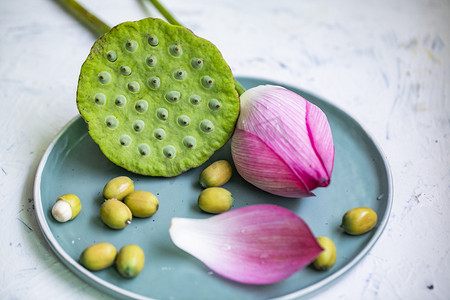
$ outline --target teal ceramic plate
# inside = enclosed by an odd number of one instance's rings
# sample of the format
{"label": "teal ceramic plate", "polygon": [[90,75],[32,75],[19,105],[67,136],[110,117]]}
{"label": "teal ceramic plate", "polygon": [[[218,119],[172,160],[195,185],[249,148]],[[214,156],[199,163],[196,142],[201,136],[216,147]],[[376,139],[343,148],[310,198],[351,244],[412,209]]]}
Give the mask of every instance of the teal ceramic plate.
{"label": "teal ceramic plate", "polygon": [[[327,272],[320,272],[307,267],[285,280],[274,284],[260,286],[246,285],[230,281],[215,274],[199,261],[176,247],[171,241],[168,231],[172,217],[206,218],[210,216],[200,212],[196,202],[201,189],[198,183],[198,178],[203,166],[171,179],[146,177],[133,174],[115,165],[105,158],[88,134],[86,125],[80,117],[75,118],[60,133],[49,147],[43,157],[37,172],[35,182],[35,204],[39,225],[50,246],[65,265],[86,282],[118,298],[161,299],[256,299],[280,298],[284,299],[299,298],[317,291],[342,275],[362,259],[380,236],[387,222],[392,202],[392,186],[390,170],[385,157],[368,133],[352,118],[334,105],[293,87],[286,86],[320,107],[329,118],[336,150],[334,169],[329,187],[315,190],[316,197],[300,199],[286,199],[263,192],[244,181],[235,170],[232,178],[225,186],[235,197],[235,208],[254,204],[269,203],[280,205],[297,213],[307,222],[315,235],[330,237],[337,246],[338,256],[335,266]],[[154,216],[148,219],[134,219],[128,227],[119,231],[110,229],[103,224],[99,216],[99,208],[102,202],[102,190],[107,181],[119,175],[126,175],[133,179],[137,190],[146,190],[155,194],[160,201],[160,208]],[[146,256],[145,267],[139,276],[131,280],[122,278],[113,267],[94,273],[83,268],[77,261],[82,251],[87,247],[98,242],[109,242],[119,249],[126,244],[137,244],[143,248]],[[347,210],[359,206],[369,206],[377,212],[379,219],[378,225],[369,233],[359,236],[350,236],[343,233],[339,226],[343,215]],[[51,209],[57,197],[68,192],[78,195],[82,202],[82,210],[76,219],[66,223],[58,223],[51,217]],[[232,163],[229,144],[215,153],[207,164],[219,159],[226,159]],[[269,81],[249,78],[238,78],[242,85],[247,88],[262,84],[277,84]]]}

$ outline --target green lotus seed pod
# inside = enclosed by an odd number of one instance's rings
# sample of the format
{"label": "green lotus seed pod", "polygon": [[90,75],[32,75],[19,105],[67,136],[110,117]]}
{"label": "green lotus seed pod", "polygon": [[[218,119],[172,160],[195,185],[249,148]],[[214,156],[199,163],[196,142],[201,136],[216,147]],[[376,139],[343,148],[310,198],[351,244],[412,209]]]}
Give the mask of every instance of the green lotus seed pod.
{"label": "green lotus seed pod", "polygon": [[126,205],[121,201],[115,199],[111,199],[105,201],[100,208],[100,216],[103,222],[109,227],[113,229],[123,229],[131,223],[132,219],[132,214],[130,210],[127,205]]}
{"label": "green lotus seed pod", "polygon": [[79,199],[76,195],[72,194],[66,194],[57,198],[51,212],[53,217],[59,222],[66,222],[75,218],[80,212],[82,207]]}
{"label": "green lotus seed pod", "polygon": [[101,242],[90,246],[83,251],[79,259],[80,264],[89,270],[94,271],[98,271],[106,268],[110,266],[114,263],[117,253],[116,248],[111,244],[105,242]]}
{"label": "green lotus seed pod", "polygon": [[[134,190],[134,183],[129,177],[125,176],[120,176],[110,180],[105,186],[103,190],[103,196],[105,200],[112,199],[123,200],[126,196]],[[129,136],[122,136],[121,138],[124,146],[132,142],[130,138],[129,140]]]}
{"label": "green lotus seed pod", "polygon": [[329,269],[335,264],[337,256],[336,248],[335,245],[331,239],[327,237],[323,236],[316,239],[319,244],[323,249],[323,250],[316,258],[313,262],[313,266],[318,270],[323,271],[325,271]]}
{"label": "green lotus seed pod", "polygon": [[[181,26],[171,25],[159,19],[148,18],[134,22],[126,22],[118,25],[95,42],[81,69],[77,91],[77,106],[81,115],[88,125],[89,133],[104,155],[115,164],[137,174],[170,177],[175,176],[199,166],[208,160],[214,152],[223,147],[232,135],[239,113],[239,98],[235,87],[233,74],[217,48],[209,42],[195,35],[189,30]],[[165,132],[164,143],[160,143],[153,133],[159,128],[163,128]]]}
{"label": "green lotus seed pod", "polygon": [[143,250],[139,246],[135,245],[127,245],[122,247],[119,252],[116,259],[116,269],[123,277],[128,278],[132,278],[137,276],[142,270],[144,266],[145,262],[145,256]]}
{"label": "green lotus seed pod", "polygon": [[219,187],[211,187],[206,189],[201,192],[198,198],[198,204],[201,210],[210,213],[216,214],[221,213],[227,211],[232,207],[234,200],[231,193],[227,190],[223,188]]}
{"label": "green lotus seed pod", "polygon": [[159,207],[159,202],[155,195],[149,192],[145,191],[134,191],[125,197],[124,202],[129,208],[133,216],[141,218],[145,218],[154,215],[157,211]]}
{"label": "green lotus seed pod", "polygon": [[377,214],[371,209],[367,207],[360,207],[349,210],[345,213],[343,217],[341,226],[345,232],[351,235],[360,235],[365,233],[369,231],[374,228],[377,222]]}
{"label": "green lotus seed pod", "polygon": [[213,163],[202,171],[199,178],[199,181],[202,187],[206,188],[211,187],[218,187],[223,185],[228,182],[231,177],[232,173],[232,168],[228,161],[224,160],[220,160]]}

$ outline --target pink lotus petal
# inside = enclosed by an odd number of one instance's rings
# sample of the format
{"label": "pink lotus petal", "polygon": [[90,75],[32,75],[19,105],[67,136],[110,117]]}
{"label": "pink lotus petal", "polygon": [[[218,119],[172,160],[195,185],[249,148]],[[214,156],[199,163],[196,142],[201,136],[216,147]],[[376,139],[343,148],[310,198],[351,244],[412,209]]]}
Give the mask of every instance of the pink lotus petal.
{"label": "pink lotus petal", "polygon": [[[325,115],[319,108],[298,95],[282,87],[266,85],[250,89],[241,95],[241,113],[237,123],[236,134],[232,138],[232,149],[233,159],[237,158],[240,163],[235,163],[237,170],[245,180],[269,192],[279,195],[287,196],[277,190],[288,190],[292,191],[297,189],[298,193],[292,193],[286,197],[301,197],[313,195],[311,191],[320,186],[327,186],[330,180],[334,161],[334,149],[330,126]],[[289,167],[291,175],[285,183],[279,181],[279,189],[262,188],[261,183],[272,184],[272,178],[266,178],[262,176],[258,181],[253,177],[247,175],[251,173],[260,173],[264,167],[257,164],[256,161],[260,161],[261,152],[273,151],[272,156],[278,156],[282,170],[272,168],[272,173],[286,172],[285,166]],[[248,134],[258,137],[261,147],[251,149],[238,139],[244,138],[248,139]],[[255,168],[255,170],[245,171],[249,167]],[[244,135],[242,131],[249,133]],[[244,163],[248,167],[243,167]]]}
{"label": "pink lotus petal", "polygon": [[205,219],[173,218],[170,229],[170,235],[175,245],[200,260],[216,273],[235,281],[251,284],[268,284],[280,281],[292,275],[310,263],[322,250],[308,226],[299,216],[287,209],[274,205],[254,205],[230,211]]}

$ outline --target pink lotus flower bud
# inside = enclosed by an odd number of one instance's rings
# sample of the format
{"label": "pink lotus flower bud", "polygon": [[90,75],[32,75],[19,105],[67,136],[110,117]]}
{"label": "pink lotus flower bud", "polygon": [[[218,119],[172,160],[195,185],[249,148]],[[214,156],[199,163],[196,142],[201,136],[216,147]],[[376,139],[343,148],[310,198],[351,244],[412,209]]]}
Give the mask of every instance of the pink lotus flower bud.
{"label": "pink lotus flower bud", "polygon": [[324,113],[316,106],[295,93],[279,86],[265,85],[249,89],[241,95],[241,111],[232,140],[231,149],[234,162],[238,173],[247,181],[259,188],[273,194],[288,197],[305,197],[314,195],[311,191],[318,187],[325,187],[329,184],[334,162],[334,148],[330,126]]}

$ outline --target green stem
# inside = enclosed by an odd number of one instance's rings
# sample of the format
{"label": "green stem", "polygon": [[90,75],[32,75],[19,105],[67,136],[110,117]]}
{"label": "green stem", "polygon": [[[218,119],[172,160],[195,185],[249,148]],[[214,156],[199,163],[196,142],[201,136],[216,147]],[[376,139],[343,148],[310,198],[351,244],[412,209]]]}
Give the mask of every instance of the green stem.
{"label": "green stem", "polygon": [[[170,24],[175,25],[183,26],[182,24],[177,21],[169,11],[157,0],[149,0],[155,7],[164,17]],[[239,96],[243,94],[245,92],[245,88],[234,78],[236,89],[237,93],[238,91]]]}
{"label": "green stem", "polygon": [[238,92],[239,96],[243,94],[245,92],[245,88],[234,78],[236,90]]}
{"label": "green stem", "polygon": [[[96,36],[100,36],[112,29],[106,24],[94,15],[87,10],[75,0],[55,0],[59,3],[69,12],[78,19],[93,32]],[[182,26],[162,4],[157,0],[149,0],[155,7],[166,19],[170,24]],[[245,92],[245,88],[235,79],[234,79],[237,93],[240,95]]]}
{"label": "green stem", "polygon": [[56,0],[61,5],[70,13],[79,20],[93,32],[96,36],[100,36],[112,29],[106,24],[94,15],[87,10],[76,1],[74,0]]}
{"label": "green stem", "polygon": [[164,17],[170,24],[175,25],[182,26],[173,16],[158,0],[149,0],[155,7]]}

